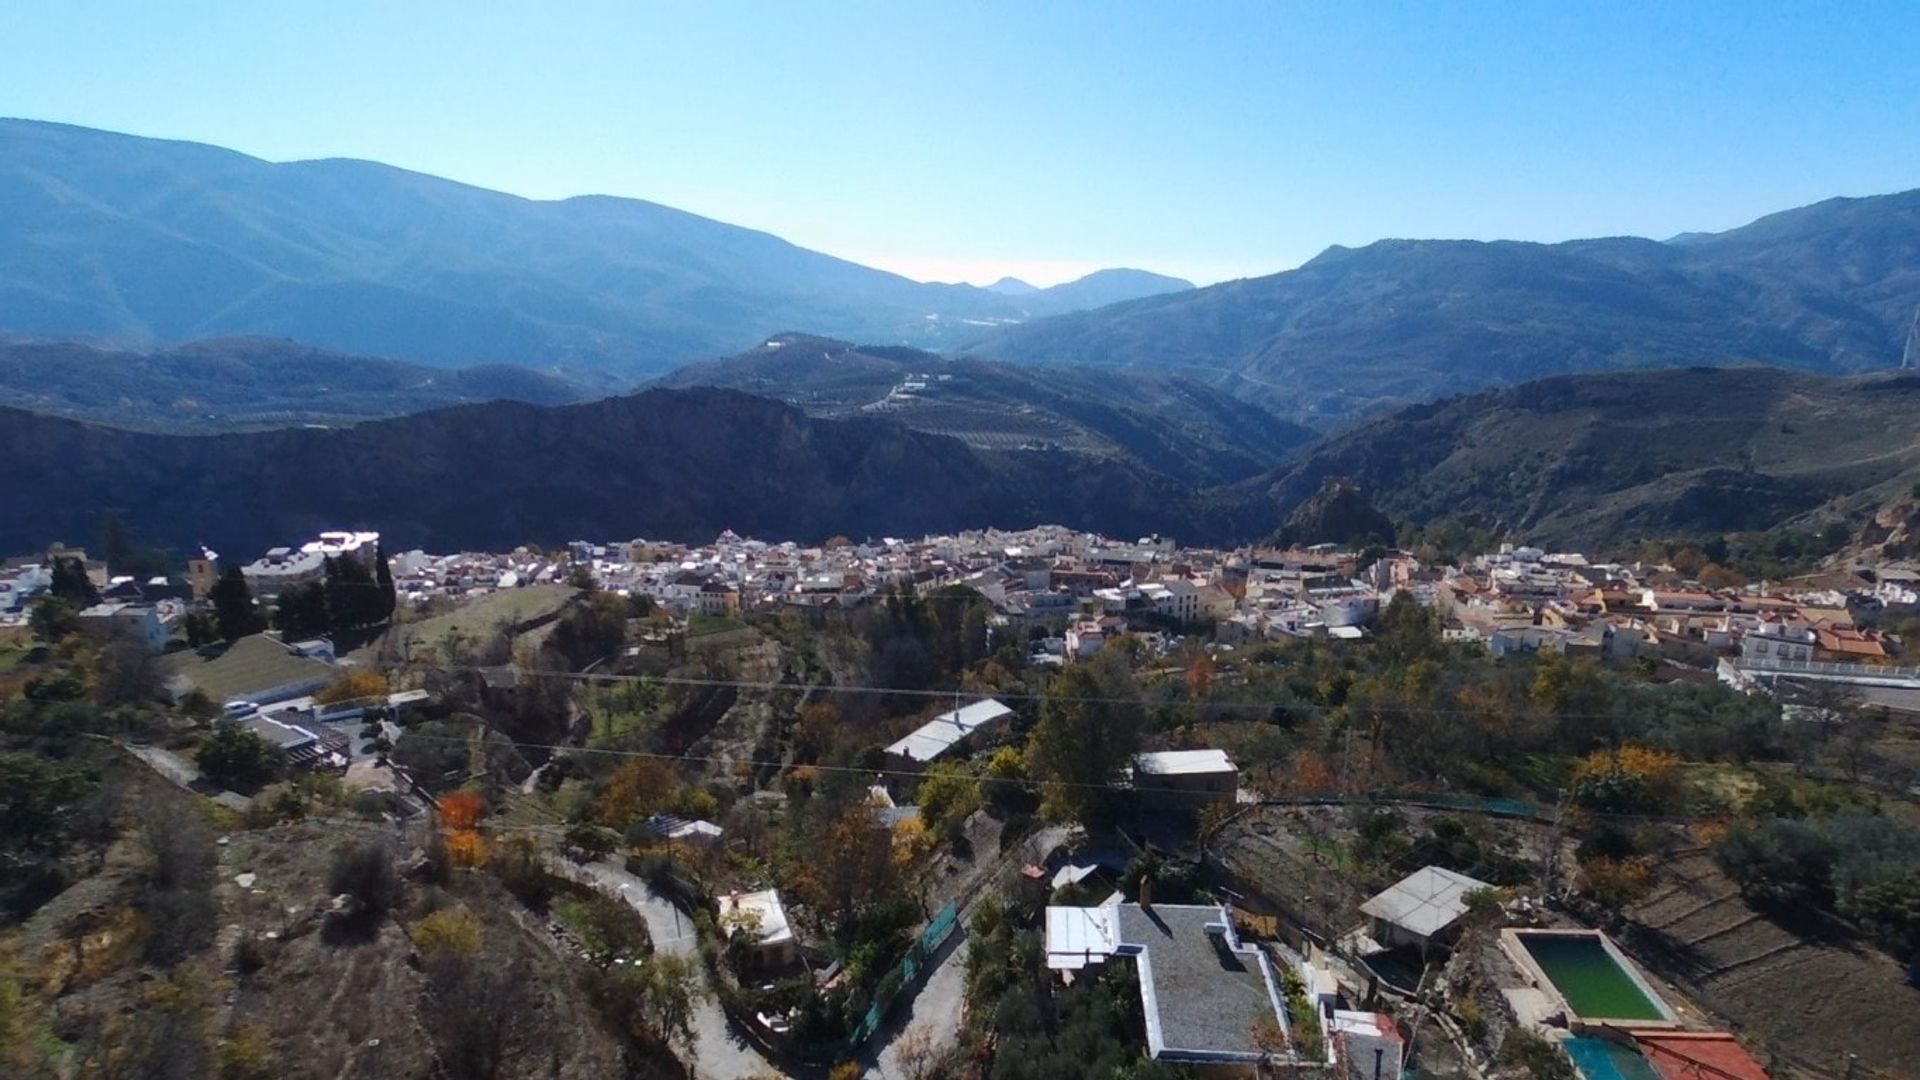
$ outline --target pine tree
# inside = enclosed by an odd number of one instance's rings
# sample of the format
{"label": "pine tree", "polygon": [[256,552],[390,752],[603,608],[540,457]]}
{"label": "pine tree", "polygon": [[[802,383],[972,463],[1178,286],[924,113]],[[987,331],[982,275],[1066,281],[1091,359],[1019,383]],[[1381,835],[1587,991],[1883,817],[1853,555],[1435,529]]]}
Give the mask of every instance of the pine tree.
{"label": "pine tree", "polygon": [[228,642],[265,630],[265,621],[255,604],[251,590],[237,564],[229,564],[210,591],[209,598],[214,605],[216,624],[220,637]]}
{"label": "pine tree", "polygon": [[284,590],[280,595],[275,606],[274,617],[275,624],[289,641],[326,634],[330,630],[326,591],[320,583],[309,583]]}
{"label": "pine tree", "polygon": [[89,578],[81,561],[77,558],[63,557],[54,561],[50,591],[53,596],[66,601],[76,608],[83,608],[99,602],[99,594]]}
{"label": "pine tree", "polygon": [[375,554],[375,572],[381,600],[377,621],[385,621],[391,618],[397,606],[397,592],[388,559],[382,546],[376,543]]}

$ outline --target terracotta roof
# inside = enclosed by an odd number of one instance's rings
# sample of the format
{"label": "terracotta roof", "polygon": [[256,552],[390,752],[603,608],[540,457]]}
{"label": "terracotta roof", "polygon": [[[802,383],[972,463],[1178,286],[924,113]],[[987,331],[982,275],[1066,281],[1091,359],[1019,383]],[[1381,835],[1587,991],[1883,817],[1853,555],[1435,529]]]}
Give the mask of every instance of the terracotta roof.
{"label": "terracotta roof", "polygon": [[1733,1035],[1722,1032],[1666,1032],[1634,1031],[1634,1036],[1643,1055],[1666,1080],[1771,1080],[1769,1073],[1743,1049]]}

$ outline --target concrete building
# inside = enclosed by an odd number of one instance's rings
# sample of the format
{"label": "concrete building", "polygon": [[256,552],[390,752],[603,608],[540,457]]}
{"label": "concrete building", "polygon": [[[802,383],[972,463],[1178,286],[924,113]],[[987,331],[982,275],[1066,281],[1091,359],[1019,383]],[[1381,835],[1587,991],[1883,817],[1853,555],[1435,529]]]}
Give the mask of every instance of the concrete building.
{"label": "concrete building", "polygon": [[81,631],[100,638],[115,638],[135,641],[148,651],[158,653],[165,649],[170,632],[153,606],[144,604],[103,602],[82,609],[77,616]]}
{"label": "concrete building", "polygon": [[1172,808],[1201,806],[1211,803],[1233,803],[1238,797],[1238,770],[1225,752],[1217,749],[1196,750],[1151,752],[1136,755],[1134,765],[1134,786],[1143,804]]}
{"label": "concrete building", "polygon": [[1131,958],[1139,979],[1149,1056],[1158,1061],[1199,1067],[1209,1075],[1250,1075],[1264,1057],[1281,1063],[1304,1064],[1285,1050],[1276,1054],[1255,1042],[1255,1031],[1268,1020],[1282,1033],[1290,1030],[1278,977],[1265,951],[1241,943],[1227,909],[1208,905],[1155,905],[1145,896],[1146,903],[1120,903],[1095,908],[1047,907],[1045,943],[1048,968],[1068,974],[1103,967],[1116,958]]}

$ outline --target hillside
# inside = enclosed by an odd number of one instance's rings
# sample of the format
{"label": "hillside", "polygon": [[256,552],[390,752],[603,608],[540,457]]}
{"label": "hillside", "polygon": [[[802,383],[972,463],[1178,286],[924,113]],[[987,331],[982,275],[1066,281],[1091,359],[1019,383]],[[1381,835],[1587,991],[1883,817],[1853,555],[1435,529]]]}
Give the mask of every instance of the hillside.
{"label": "hillside", "polygon": [[443,370],[399,361],[336,354],[284,341],[231,338],[202,341],[149,353],[110,350],[69,343],[0,343],[0,405],[139,430],[163,432],[215,432],[311,424],[340,424],[490,400],[513,400],[536,404],[564,404],[590,395],[579,383],[506,364]]}
{"label": "hillside", "polygon": [[455,408],[335,430],[292,429],[208,437],[140,434],[15,411],[0,412],[0,453],[11,466],[7,515],[0,519],[0,550],[29,550],[55,539],[98,535],[98,513],[111,507],[145,542],[181,549],[202,541],[224,550],[257,551],[325,528],[363,526],[381,529],[395,548],[502,550],[527,541],[647,537],[707,541],[725,528],[763,537],[820,540],[835,534],[892,535],[1057,521],[1128,536],[1151,531],[1210,539],[1226,539],[1226,515],[1195,511],[1189,489],[1122,461],[1056,451],[992,452],[874,419],[814,420],[790,406],[728,390],[662,390],[551,409],[505,402]]}
{"label": "hillside", "polygon": [[1316,434],[1186,376],[1123,373],[1074,368],[1032,368],[968,359],[954,360],[910,349],[869,346],[786,333],[740,356],[687,366],[659,381],[667,387],[716,386],[786,401],[817,417],[880,416],[920,431],[950,435],[982,451],[1048,447],[1102,457],[1117,457],[1192,486],[1235,482],[1269,470]]}
{"label": "hillside", "polygon": [[[686,360],[735,352],[788,325],[867,340],[939,344],[1026,317],[1023,303],[971,286],[923,284],[798,247],[776,237],[639,200],[597,196],[538,202],[361,160],[272,163],[223,149],[23,120],[0,120],[0,330],[51,338],[99,338],[143,348],[231,334],[287,338],[334,350],[447,365],[503,363],[630,374],[661,371]],[[1083,284],[1086,303],[1142,295],[1166,284],[1128,273]],[[1066,311],[1075,291],[1066,286],[1021,299]]]}
{"label": "hillside", "polygon": [[1293,508],[1312,498],[1330,478],[1351,478],[1389,515],[1422,523],[1450,517],[1556,545],[1585,546],[1637,538],[1767,529],[1815,512],[1842,513],[1863,522],[1877,506],[1909,493],[1920,476],[1920,376],[1882,375],[1830,378],[1757,367],[1568,376],[1398,410],[1315,447],[1290,468],[1241,488],[1250,500]]}
{"label": "hillside", "polygon": [[1019,362],[1091,365],[1140,370],[1189,370],[1286,415],[1335,423],[1396,405],[1563,373],[1751,362],[1836,374],[1896,366],[1920,301],[1920,190],[1895,195],[1833,200],[1771,216],[1719,235],[1690,234],[1667,243],[1623,237],[1552,244],[1386,239],[1359,249],[1333,248],[1296,270],[1062,316],[999,330],[969,349],[977,355]]}

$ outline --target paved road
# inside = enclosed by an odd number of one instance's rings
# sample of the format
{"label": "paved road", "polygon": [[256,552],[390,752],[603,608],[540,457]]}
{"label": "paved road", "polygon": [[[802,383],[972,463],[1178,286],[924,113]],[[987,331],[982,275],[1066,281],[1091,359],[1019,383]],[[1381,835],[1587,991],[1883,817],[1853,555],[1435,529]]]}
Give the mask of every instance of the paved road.
{"label": "paved road", "polygon": [[934,958],[935,968],[920,983],[908,1009],[899,1009],[887,1025],[877,1034],[875,1042],[880,1048],[878,1060],[870,1062],[864,1076],[868,1080],[908,1080],[908,1073],[902,1068],[900,1049],[910,1035],[925,1031],[930,1049],[940,1051],[955,1043],[962,1025],[966,977],[965,948],[966,930],[961,928],[955,931]]}
{"label": "paved road", "polygon": [[[691,920],[675,906],[655,893],[642,879],[607,861],[579,864],[556,858],[549,862],[556,873],[622,899],[639,912],[647,924],[656,950],[693,955],[697,950],[697,936]],[[752,1047],[731,1031],[725,1014],[710,991],[694,1009],[691,1071],[695,1076],[712,1080],[744,1080],[749,1077],[782,1075]],[[705,978],[705,969],[695,956],[696,968]]]}

